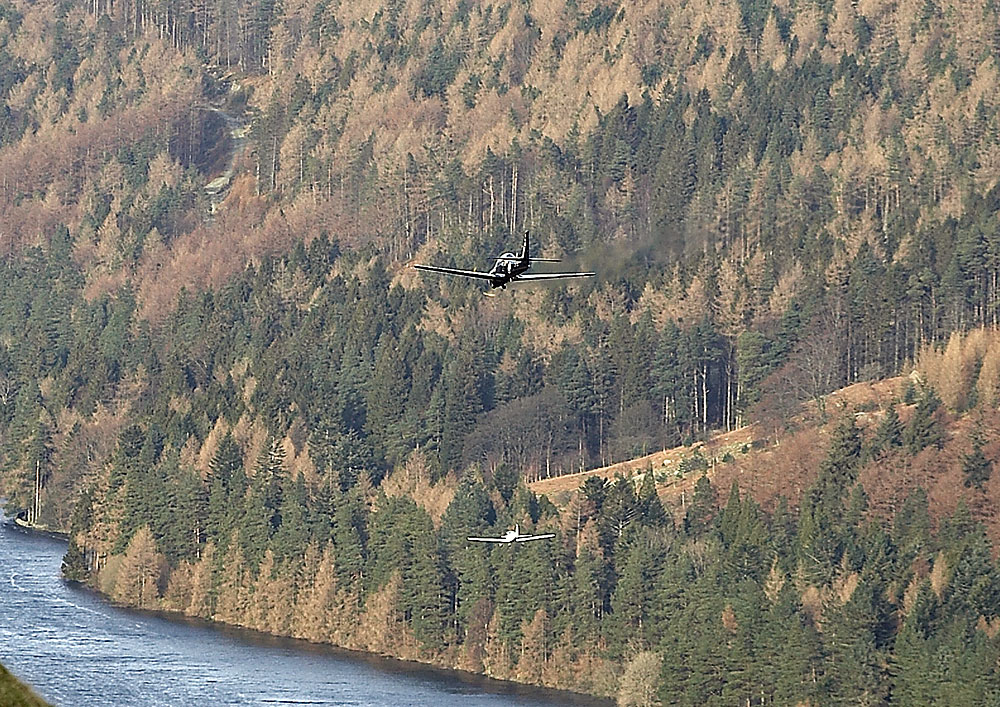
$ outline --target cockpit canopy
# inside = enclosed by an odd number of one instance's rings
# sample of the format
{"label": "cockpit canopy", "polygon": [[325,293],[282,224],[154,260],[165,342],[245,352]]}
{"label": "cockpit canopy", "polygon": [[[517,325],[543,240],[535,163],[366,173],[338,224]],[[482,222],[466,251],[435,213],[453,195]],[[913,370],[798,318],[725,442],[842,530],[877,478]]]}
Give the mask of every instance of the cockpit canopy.
{"label": "cockpit canopy", "polygon": [[507,260],[515,260],[517,259],[515,255],[513,253],[509,252],[504,252],[500,257],[500,259]]}

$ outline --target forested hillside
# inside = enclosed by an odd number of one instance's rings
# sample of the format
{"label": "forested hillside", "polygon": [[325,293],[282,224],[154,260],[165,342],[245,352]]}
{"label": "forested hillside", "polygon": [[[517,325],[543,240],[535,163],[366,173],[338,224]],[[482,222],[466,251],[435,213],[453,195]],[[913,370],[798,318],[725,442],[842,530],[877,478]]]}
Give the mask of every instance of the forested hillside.
{"label": "forested hillside", "polygon": [[[31,520],[74,530],[67,570],[125,601],[603,694],[617,691],[623,668],[658,673],[648,652],[677,653],[718,615],[759,668],[729,666],[719,654],[662,663],[711,671],[657,681],[665,700],[820,700],[844,690],[849,672],[818,677],[846,643],[827,630],[827,613],[807,608],[810,586],[845,622],[880,616],[874,644],[850,648],[873,677],[864,701],[898,699],[897,643],[912,613],[899,591],[928,575],[915,652],[928,662],[948,641],[977,641],[986,660],[994,647],[994,572],[988,547],[957,508],[937,509],[916,554],[904,552],[904,496],[865,516],[855,471],[833,450],[818,483],[812,512],[800,486],[783,512],[732,496],[717,517],[704,487],[697,508],[661,509],[653,484],[589,489],[570,510],[530,495],[521,482],[625,459],[756,420],[779,431],[805,399],[825,415],[825,394],[848,383],[907,372],[959,333],[997,325],[1000,288],[1000,18],[993,2],[472,3],[204,2],[0,2],[0,489]],[[517,242],[524,229],[545,256],[596,269],[598,277],[572,286],[532,286],[483,299],[475,285],[415,272],[411,261],[479,267]],[[957,375],[925,379],[912,394],[959,414],[996,405],[996,346],[967,356]],[[483,554],[462,541],[469,532],[521,521],[523,528],[560,526],[560,544]],[[815,659],[780,692],[758,670],[795,639],[813,641]],[[743,518],[759,555],[735,571],[725,513]],[[977,558],[969,586],[951,581],[968,553]],[[975,462],[985,474],[995,440],[982,438]],[[994,694],[950,672],[939,683]],[[716,694],[721,672],[747,692]],[[801,536],[825,527],[822,553]],[[933,460],[906,487],[929,486]],[[784,600],[770,594],[768,577],[783,577]],[[986,381],[953,398],[954,381]],[[824,571],[803,578],[809,554]],[[847,619],[853,596],[870,602]],[[640,613],[621,598],[646,597]],[[784,625],[795,637],[757,629]]]}

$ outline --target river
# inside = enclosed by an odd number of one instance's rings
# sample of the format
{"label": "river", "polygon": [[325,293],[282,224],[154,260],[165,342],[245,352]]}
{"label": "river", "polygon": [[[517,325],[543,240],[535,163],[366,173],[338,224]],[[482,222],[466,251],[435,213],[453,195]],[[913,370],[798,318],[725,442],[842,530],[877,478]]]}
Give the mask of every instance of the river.
{"label": "river", "polygon": [[195,705],[201,707],[231,705],[470,705],[503,706],[583,703],[561,693],[545,691],[420,666],[337,650],[290,639],[278,639],[243,630],[224,628],[146,612],[131,611],[112,606],[96,594],[61,581],[59,570],[66,543],[0,524],[0,662],[53,704],[62,706]]}

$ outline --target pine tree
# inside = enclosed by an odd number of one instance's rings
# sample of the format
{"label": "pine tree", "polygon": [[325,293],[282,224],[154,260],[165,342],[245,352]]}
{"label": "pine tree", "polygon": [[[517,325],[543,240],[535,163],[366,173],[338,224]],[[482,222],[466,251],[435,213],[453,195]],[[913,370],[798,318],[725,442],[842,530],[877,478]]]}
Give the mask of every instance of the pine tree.
{"label": "pine tree", "polygon": [[820,636],[810,622],[802,613],[797,594],[791,583],[785,583],[768,617],[768,631],[764,636],[769,654],[775,656],[774,699],[775,704],[794,704],[820,701],[827,693],[827,682],[823,669],[825,658]]}
{"label": "pine tree", "polygon": [[941,403],[932,389],[928,389],[919,399],[913,414],[903,434],[903,442],[912,455],[931,445],[938,446],[942,443],[943,439],[939,424],[933,415]]}
{"label": "pine tree", "polygon": [[228,522],[232,515],[230,504],[236,501],[236,499],[230,499],[222,480],[217,477],[212,477],[209,486],[207,506],[207,516],[205,530],[207,538],[211,540],[220,541],[227,537],[232,529]]}
{"label": "pine tree", "polygon": [[444,412],[440,453],[442,466],[446,469],[457,469],[461,466],[463,447],[465,436],[474,425],[476,414],[482,410],[482,404],[477,387],[478,373],[473,354],[464,348],[458,351],[446,371],[444,385]]}
{"label": "pine tree", "polygon": [[220,442],[215,454],[209,464],[209,486],[217,479],[220,483],[223,490],[228,493],[234,476],[243,466],[243,457],[242,452],[231,433],[227,431]]}
{"label": "pine tree", "polygon": [[872,452],[876,457],[880,454],[889,452],[903,445],[903,427],[896,409],[896,405],[890,404],[876,431],[872,444]]}
{"label": "pine tree", "polygon": [[668,526],[671,521],[658,495],[653,471],[650,466],[644,474],[638,493],[639,518],[644,525],[651,527],[659,527]]}
{"label": "pine tree", "polygon": [[285,481],[287,473],[284,466],[285,452],[281,439],[272,438],[261,452],[257,460],[254,477],[254,486],[260,494],[260,499],[264,512],[264,516],[269,527],[268,532],[269,536],[274,533],[281,524],[281,510]]}
{"label": "pine tree", "polygon": [[154,608],[160,595],[160,583],[163,577],[164,558],[158,551],[153,535],[147,526],[143,526],[134,535],[129,544],[117,574],[113,595],[116,600],[130,606],[142,608]]}
{"label": "pine tree", "polygon": [[88,575],[86,558],[83,552],[77,543],[71,539],[68,545],[66,553],[63,558],[61,566],[61,573],[64,578],[72,582],[84,582]]}
{"label": "pine tree", "polygon": [[366,429],[373,438],[379,441],[383,449],[392,450],[388,455],[388,462],[400,462],[406,449],[398,443],[403,415],[407,401],[408,375],[400,353],[398,341],[388,331],[380,338],[376,352],[376,362],[367,390],[366,400],[367,412],[365,425]]}
{"label": "pine tree", "polygon": [[355,490],[344,498],[343,502],[338,506],[334,519],[333,541],[336,552],[336,572],[339,585],[349,591],[357,591],[364,573],[365,551],[364,545],[365,529],[365,516],[362,503],[357,490]]}
{"label": "pine tree", "polygon": [[263,559],[271,533],[271,524],[270,519],[273,512],[266,506],[266,492],[263,479],[255,478],[252,487],[246,495],[242,505],[242,515],[237,526],[239,537],[239,544],[246,560],[254,567]]}
{"label": "pine tree", "polygon": [[933,630],[934,614],[938,611],[937,601],[928,581],[924,580],[918,588],[916,597],[895,638],[893,656],[890,668],[893,701],[897,701],[901,704],[921,704],[937,691],[932,666],[932,652],[927,638]]}
{"label": "pine tree", "polygon": [[717,494],[706,474],[702,475],[696,483],[693,496],[684,519],[685,528],[689,534],[698,535],[704,532],[710,527],[710,523],[716,511]]}
{"label": "pine tree", "polygon": [[285,477],[280,510],[281,525],[274,534],[271,544],[279,561],[299,556],[304,552],[309,536],[309,528],[307,495],[304,478],[300,473],[293,479]]}
{"label": "pine tree", "polygon": [[967,487],[975,486],[978,490],[982,491],[984,485],[990,478],[992,470],[992,463],[983,452],[983,438],[978,432],[972,435],[972,448],[970,453],[963,455],[962,466],[963,473],[965,477],[963,484]]}
{"label": "pine tree", "polygon": [[572,625],[576,634],[582,636],[593,636],[597,634],[598,623],[603,616],[605,602],[602,589],[602,564],[591,548],[584,545],[576,559],[572,580]]}
{"label": "pine tree", "polygon": [[606,628],[605,632],[611,635],[613,649],[617,655],[626,655],[630,652],[648,647],[645,636],[645,628],[648,623],[648,607],[646,606],[652,585],[651,576],[653,564],[648,543],[644,542],[642,538],[633,537],[631,544],[624,553],[619,554],[616,569],[619,576],[611,600],[613,628]]}
{"label": "pine tree", "polygon": [[830,652],[826,666],[831,683],[829,692],[838,701],[866,704],[880,704],[886,701],[889,682],[886,675],[886,651],[891,635],[891,621],[890,610],[881,588],[862,579],[845,604],[830,613],[825,629],[825,643]]}

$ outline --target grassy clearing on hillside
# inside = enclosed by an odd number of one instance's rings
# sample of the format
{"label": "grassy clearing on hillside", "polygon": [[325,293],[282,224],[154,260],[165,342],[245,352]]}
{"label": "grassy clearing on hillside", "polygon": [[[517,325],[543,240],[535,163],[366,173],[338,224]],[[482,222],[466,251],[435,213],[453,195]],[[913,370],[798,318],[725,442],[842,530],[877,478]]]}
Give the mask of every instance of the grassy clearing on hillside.
{"label": "grassy clearing on hillside", "polygon": [[48,707],[48,703],[40,698],[2,666],[0,666],[0,705],[7,707]]}

